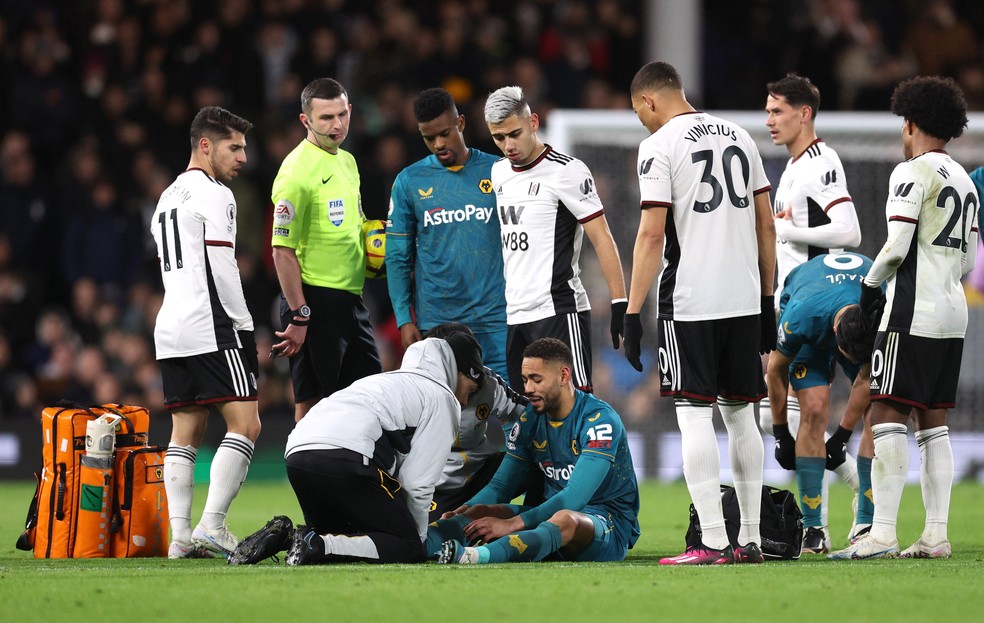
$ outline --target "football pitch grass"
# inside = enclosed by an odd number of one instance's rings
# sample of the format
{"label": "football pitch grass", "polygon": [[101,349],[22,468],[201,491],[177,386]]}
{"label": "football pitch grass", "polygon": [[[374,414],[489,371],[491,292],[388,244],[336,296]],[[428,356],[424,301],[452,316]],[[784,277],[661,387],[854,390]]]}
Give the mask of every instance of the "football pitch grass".
{"label": "football pitch grass", "polygon": [[[377,566],[362,564],[288,568],[269,560],[252,567],[230,567],[222,560],[121,559],[117,560],[38,560],[14,548],[34,484],[2,482],[0,494],[0,621],[14,623],[41,621],[103,622],[286,621],[522,621],[791,621],[979,621],[984,586],[984,487],[976,484],[954,485],[949,528],[954,557],[948,560],[829,561],[821,557],[756,565],[660,568],[658,558],[682,552],[690,501],[684,484],[642,483],[641,540],[622,563],[526,563],[478,566],[406,565]],[[248,481],[232,509],[229,526],[241,538],[259,528],[274,514],[287,514],[300,524],[301,513],[286,481]],[[904,548],[917,538],[924,521],[920,490],[910,486],[905,491],[899,525],[900,544]],[[850,523],[850,490],[840,483],[831,487],[831,525],[835,548],[844,546]],[[196,518],[203,503],[204,487],[196,490]]]}

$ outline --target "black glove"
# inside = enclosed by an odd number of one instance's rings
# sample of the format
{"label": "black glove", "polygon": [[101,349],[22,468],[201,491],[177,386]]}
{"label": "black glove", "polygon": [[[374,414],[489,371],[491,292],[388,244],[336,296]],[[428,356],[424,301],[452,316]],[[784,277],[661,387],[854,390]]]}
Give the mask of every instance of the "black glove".
{"label": "black glove", "polygon": [[846,458],[846,446],[854,431],[838,426],[837,431],[825,442],[826,452],[826,469],[831,470],[835,469],[845,462]]}
{"label": "black glove", "polygon": [[872,287],[867,285],[862,282],[861,290],[860,303],[862,318],[862,325],[868,331],[875,332],[880,322],[882,313],[886,303],[886,298],[880,287]]}
{"label": "black glove", "polygon": [[635,369],[641,372],[643,368],[640,358],[641,350],[641,342],[643,331],[640,314],[636,313],[625,313],[624,318],[623,345],[626,358]]}
{"label": "black glove", "polygon": [[787,470],[792,471],[796,470],[796,463],[795,440],[789,432],[788,424],[774,424],[773,427],[776,441],[775,448],[775,457],[780,466]]}
{"label": "black glove", "polygon": [[611,322],[610,327],[613,344],[613,348],[617,350],[619,346],[620,339],[623,335],[624,331],[624,319],[628,303],[627,301],[616,301],[611,303]]}
{"label": "black glove", "polygon": [[774,304],[774,296],[761,296],[760,319],[760,345],[759,352],[764,355],[776,349],[776,339],[777,333],[776,318]]}

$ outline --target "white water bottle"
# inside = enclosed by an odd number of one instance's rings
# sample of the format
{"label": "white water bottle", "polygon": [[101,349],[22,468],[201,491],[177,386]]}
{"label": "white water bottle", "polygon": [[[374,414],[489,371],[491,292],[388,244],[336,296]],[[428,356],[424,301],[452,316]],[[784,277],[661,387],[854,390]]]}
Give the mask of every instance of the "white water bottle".
{"label": "white water bottle", "polygon": [[88,422],[86,428],[86,439],[85,446],[86,456],[98,460],[101,464],[104,460],[108,465],[112,460],[115,449],[115,428],[122,418],[117,415],[107,414]]}

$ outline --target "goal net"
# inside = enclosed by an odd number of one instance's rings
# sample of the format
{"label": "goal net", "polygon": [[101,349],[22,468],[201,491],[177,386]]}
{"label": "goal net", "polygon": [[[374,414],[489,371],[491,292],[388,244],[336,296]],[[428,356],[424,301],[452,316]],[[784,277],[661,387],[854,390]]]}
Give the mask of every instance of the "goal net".
{"label": "goal net", "polygon": [[[557,150],[580,158],[591,168],[629,279],[632,253],[638,224],[639,190],[635,171],[638,143],[648,135],[632,111],[592,111],[556,110],[548,115],[542,136]],[[821,112],[816,123],[818,135],[837,151],[843,163],[849,189],[858,211],[863,239],[858,251],[873,258],[887,237],[884,210],[892,168],[902,160],[901,119],[889,113],[855,113]],[[661,409],[670,417],[661,417],[660,430],[676,429],[670,401],[655,401],[659,384],[628,369],[621,352],[613,352],[608,336],[607,289],[587,244],[582,266],[596,312],[592,329],[596,383],[600,395],[608,401],[610,395],[628,414],[628,424],[646,428],[653,419],[645,410]],[[949,413],[951,430],[984,432],[984,308],[977,298],[972,308],[965,344],[956,408]],[[731,120],[747,130],[756,142],[772,185],[775,189],[789,156],[785,148],[773,144],[765,126],[765,112],[723,111],[712,114]],[[948,144],[948,152],[969,171],[984,163],[984,113],[972,114],[966,134]],[[645,313],[646,340],[651,348],[655,333],[651,295]],[[834,400],[846,398],[846,383],[841,383]],[[840,414],[832,403],[831,422],[836,422]]]}

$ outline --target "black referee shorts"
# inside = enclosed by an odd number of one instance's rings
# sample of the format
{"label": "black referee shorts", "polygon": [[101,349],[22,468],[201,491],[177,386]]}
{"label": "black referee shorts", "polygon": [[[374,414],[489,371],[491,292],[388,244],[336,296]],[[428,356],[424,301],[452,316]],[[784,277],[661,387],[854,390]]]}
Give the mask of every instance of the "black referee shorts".
{"label": "black referee shorts", "polygon": [[[364,377],[383,372],[372,332],[368,309],[360,296],[345,291],[303,284],[305,299],[312,312],[305,341],[299,353],[289,359],[296,404],[326,397]],[[281,325],[285,328],[293,317],[285,299],[281,298]]]}

